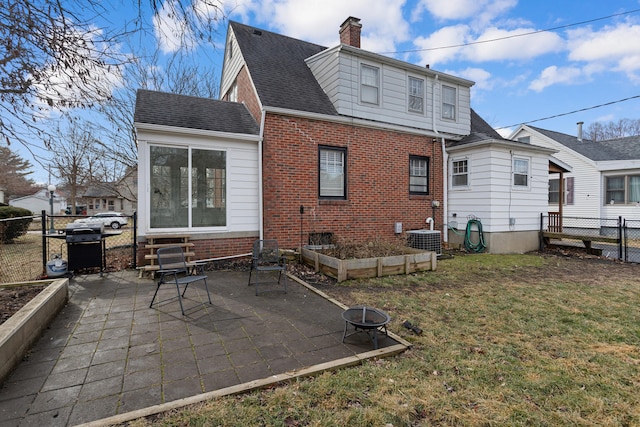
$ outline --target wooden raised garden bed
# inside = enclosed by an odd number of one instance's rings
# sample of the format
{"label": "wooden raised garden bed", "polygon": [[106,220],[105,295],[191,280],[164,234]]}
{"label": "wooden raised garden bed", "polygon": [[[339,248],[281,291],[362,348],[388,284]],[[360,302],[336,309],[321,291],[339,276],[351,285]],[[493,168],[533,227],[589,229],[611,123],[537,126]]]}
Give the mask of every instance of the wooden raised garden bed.
{"label": "wooden raised garden bed", "polygon": [[410,248],[403,248],[404,254],[381,257],[343,260],[326,255],[314,250],[302,248],[302,262],[314,268],[314,270],[335,278],[339,282],[351,279],[379,277],[391,275],[406,274],[421,271],[436,270],[437,258],[437,253]]}

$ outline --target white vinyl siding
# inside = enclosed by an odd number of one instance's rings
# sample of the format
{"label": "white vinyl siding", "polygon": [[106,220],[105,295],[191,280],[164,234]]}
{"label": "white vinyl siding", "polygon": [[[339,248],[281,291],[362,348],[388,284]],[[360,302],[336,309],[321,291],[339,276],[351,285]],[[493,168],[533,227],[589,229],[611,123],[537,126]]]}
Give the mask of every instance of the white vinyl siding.
{"label": "white vinyl siding", "polygon": [[[452,76],[439,74],[436,82],[434,71],[427,69],[421,75],[420,68],[407,63],[403,68],[395,59],[391,65],[383,61],[375,62],[368,57],[364,60],[352,52],[336,47],[322,52],[308,59],[307,63],[319,83],[340,115],[393,125],[406,126],[412,129],[429,130],[436,129],[440,132],[463,136],[470,133],[470,85]],[[379,68],[379,95],[378,104],[362,102],[360,96],[360,69],[363,64]],[[457,90],[457,120],[442,120],[441,115],[441,93],[440,86],[443,82]],[[409,110],[409,77],[424,78],[424,112],[420,114]]]}
{"label": "white vinyl siding", "polygon": [[[237,141],[212,137],[193,136],[176,133],[138,129],[139,153],[139,165],[138,178],[139,188],[138,209],[140,234],[145,235],[151,232],[188,232],[194,235],[201,233],[258,233],[259,227],[258,155],[257,141]],[[205,205],[222,207],[223,201],[226,214],[226,224],[222,226],[199,226],[188,229],[188,225],[178,228],[151,228],[152,188],[149,178],[151,173],[150,166],[150,145],[161,147],[188,148],[225,153],[226,161],[225,181],[226,187],[224,193],[211,191],[203,195],[202,201]],[[223,177],[218,171],[206,177],[211,185],[218,185],[218,190],[223,190],[220,186]]]}
{"label": "white vinyl siding", "polygon": [[[540,214],[547,213],[548,189],[547,180],[530,180],[530,191],[518,191],[512,185],[512,156],[508,148],[489,148],[485,146],[469,149],[462,149],[450,154],[453,160],[460,159],[467,159],[469,180],[473,187],[473,191],[451,186],[448,195],[448,222],[456,220],[461,228],[465,227],[467,218],[472,216],[480,219],[484,232],[491,233],[539,230]],[[530,155],[524,152],[516,154],[520,157],[530,159],[530,175],[546,177],[548,171],[548,155],[544,153]],[[515,218],[516,226],[510,227],[510,218]],[[493,249],[499,252],[499,247]],[[451,216],[455,213],[456,217]]]}

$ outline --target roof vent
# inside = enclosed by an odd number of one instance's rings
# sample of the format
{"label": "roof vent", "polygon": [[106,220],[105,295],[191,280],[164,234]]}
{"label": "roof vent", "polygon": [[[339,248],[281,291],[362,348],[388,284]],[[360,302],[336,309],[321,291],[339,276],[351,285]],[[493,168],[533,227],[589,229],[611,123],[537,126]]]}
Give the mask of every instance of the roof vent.
{"label": "roof vent", "polygon": [[583,142],[583,132],[582,127],[584,123],[585,122],[579,121],[581,122],[577,122],[577,139],[579,142]]}
{"label": "roof vent", "polygon": [[254,36],[255,35],[261,36],[262,35],[262,31],[260,30],[254,29],[253,32]]}

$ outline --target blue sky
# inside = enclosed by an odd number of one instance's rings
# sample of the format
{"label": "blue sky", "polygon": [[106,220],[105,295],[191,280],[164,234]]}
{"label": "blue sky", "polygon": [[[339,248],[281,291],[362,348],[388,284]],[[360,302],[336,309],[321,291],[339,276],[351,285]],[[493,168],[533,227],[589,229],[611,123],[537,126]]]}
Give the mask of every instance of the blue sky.
{"label": "blue sky", "polygon": [[[362,19],[362,48],[423,66],[429,64],[431,68],[475,81],[471,101],[472,107],[490,124],[506,135],[519,123],[530,122],[537,126],[571,134],[576,132],[576,122],[583,121],[587,128],[591,122],[640,118],[640,89],[640,0],[603,1],[599,0],[580,1],[468,0],[327,0],[321,2],[306,0],[225,0],[220,3],[228,18],[264,29],[330,47],[339,44],[338,27],[348,16]],[[176,49],[177,43],[172,34],[184,37],[171,17],[162,14],[152,19],[157,31],[136,38],[132,50],[149,49],[157,43],[166,54]],[[222,20],[214,36],[214,45],[199,46],[194,42],[190,51],[196,60],[215,65],[218,79],[221,71],[227,20]],[[125,7],[126,1],[112,12],[115,18],[131,20],[136,11]],[[39,181],[47,180],[42,171],[33,177]],[[106,21],[118,22],[107,15]],[[599,108],[590,108],[603,104],[610,104]],[[126,54],[125,46],[118,46]],[[559,117],[537,121],[552,116]]]}
{"label": "blue sky", "polygon": [[[362,25],[362,48],[420,65],[429,64],[431,68],[476,81],[472,93],[472,107],[494,127],[508,126],[583,109],[640,95],[640,10],[640,2],[636,0],[620,1],[593,1],[441,0],[329,0],[321,2],[294,0],[273,0],[269,1],[241,1],[230,15],[231,19],[323,45],[332,47],[338,43],[338,27],[348,15],[360,18]],[[537,126],[567,133],[575,133],[577,121],[591,122],[617,120],[623,118],[640,118],[640,98],[533,123]],[[500,131],[508,134],[509,128]]]}

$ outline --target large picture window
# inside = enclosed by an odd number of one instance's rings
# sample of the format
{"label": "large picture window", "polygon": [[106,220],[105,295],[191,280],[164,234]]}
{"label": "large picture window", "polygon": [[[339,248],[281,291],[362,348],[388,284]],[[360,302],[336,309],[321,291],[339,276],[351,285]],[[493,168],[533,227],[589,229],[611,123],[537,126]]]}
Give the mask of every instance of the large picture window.
{"label": "large picture window", "polygon": [[410,168],[409,187],[409,192],[412,194],[428,194],[429,183],[428,179],[429,171],[429,158],[420,156],[410,156],[409,163]]}
{"label": "large picture window", "polygon": [[342,148],[326,147],[319,147],[319,197],[322,198],[346,199],[346,149]]}
{"label": "large picture window", "polygon": [[640,203],[640,175],[632,175],[628,176],[622,176],[606,177],[605,180],[606,189],[605,196],[605,204],[631,204]]}
{"label": "large picture window", "polygon": [[226,155],[225,151],[199,149],[184,147],[150,146],[150,228],[186,228],[226,226]]}

